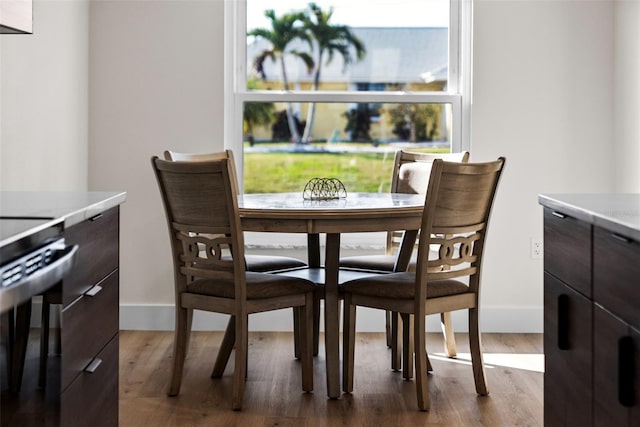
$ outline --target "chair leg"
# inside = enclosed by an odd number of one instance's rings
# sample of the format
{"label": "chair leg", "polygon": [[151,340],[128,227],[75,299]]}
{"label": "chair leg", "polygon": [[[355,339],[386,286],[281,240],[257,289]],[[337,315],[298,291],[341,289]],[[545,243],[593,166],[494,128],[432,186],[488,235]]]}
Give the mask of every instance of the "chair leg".
{"label": "chair leg", "polygon": [[402,323],[403,338],[402,355],[402,366],[403,378],[410,380],[413,376],[414,360],[413,362],[414,348],[414,341],[413,337],[414,333],[413,329],[414,327],[413,315],[404,313],[401,315]]}
{"label": "chair leg", "polygon": [[391,312],[387,310],[386,312],[385,310],[385,327],[386,337],[387,347],[389,348],[393,348],[393,339],[391,323]]}
{"label": "chair leg", "polygon": [[[394,348],[397,349],[402,349],[402,362],[403,378],[410,380],[413,376],[413,355],[415,351],[415,344],[413,338],[414,334],[413,329],[413,320],[404,321],[403,319],[402,326],[403,331],[402,338],[402,347],[400,347],[399,341]],[[433,370],[427,351],[425,350],[427,372],[432,372]],[[394,354],[396,358],[400,358],[400,352],[396,351]],[[404,327],[405,323],[409,325],[409,329]],[[410,319],[414,316],[410,315]],[[399,362],[395,363],[399,366]]]}
{"label": "chair leg", "polygon": [[47,372],[47,365],[49,350],[50,322],[50,305],[45,295],[43,295],[42,300],[41,320],[40,345],[39,372],[39,378],[38,383],[39,387],[43,388],[46,386]]}
{"label": "chair leg", "polygon": [[186,347],[184,348],[189,348],[190,339],[192,328],[193,316],[194,310],[190,308],[189,307],[187,314],[187,323],[186,334],[187,332],[186,341]]}
{"label": "chair leg", "polygon": [[348,293],[344,298],[343,331],[343,391],[346,393],[352,393],[354,381],[354,364],[355,342],[356,308],[351,302],[351,297]]}
{"label": "chair leg", "polygon": [[173,358],[174,360],[168,394],[170,396],[175,396],[179,394],[185,359],[187,353],[189,337],[190,333],[189,328],[191,323],[190,318],[193,310],[191,310],[180,307],[178,302],[176,306]]}
{"label": "chair leg", "polygon": [[401,368],[401,354],[402,348],[401,339],[402,335],[400,332],[401,325],[400,322],[400,317],[399,313],[395,312],[390,312],[391,322],[391,369],[394,371],[399,371]]}
{"label": "chair leg", "polygon": [[319,351],[319,340],[320,318],[320,312],[321,314],[320,303],[321,297],[314,292],[313,315],[313,357],[317,356]]}
{"label": "chair leg", "polygon": [[213,378],[221,378],[225,370],[235,343],[235,316],[230,316],[226,330],[221,343],[211,376]]}
{"label": "chair leg", "polygon": [[419,351],[414,352],[415,356],[416,386],[418,408],[423,411],[428,411],[430,407],[429,389],[427,379],[427,366],[425,330],[425,316],[414,315],[413,317],[414,329],[414,337],[415,347]]}
{"label": "chair leg", "polygon": [[293,326],[294,348],[294,357],[300,360],[301,356],[300,346],[302,342],[301,339],[300,324],[300,316],[301,316],[300,312],[301,308],[299,307],[293,307]]}
{"label": "chair leg", "polygon": [[302,387],[304,391],[309,392],[313,391],[313,341],[313,293],[308,293],[306,296],[305,306],[294,308],[294,313],[298,312],[299,320],[298,324],[299,328],[299,345],[301,353]]}
{"label": "chair leg", "polygon": [[428,355],[428,353],[425,349],[426,360],[427,366],[427,372],[433,372],[433,369],[431,364],[430,359]]}
{"label": "chair leg", "polygon": [[445,354],[450,358],[455,358],[457,354],[456,349],[455,337],[452,322],[451,316],[451,312],[444,312],[440,314],[441,318],[441,326],[444,338],[444,344]]}
{"label": "chair leg", "polygon": [[476,307],[472,309],[469,309],[469,341],[474,377],[476,392],[480,395],[488,395],[489,391],[486,380],[486,374],[484,368],[481,346],[481,338],[479,328],[479,311]]}
{"label": "chair leg", "polygon": [[235,317],[235,335],[236,339],[235,360],[235,364],[233,377],[232,398],[232,410],[242,410],[244,390],[247,372],[248,348],[248,316],[244,314]]}

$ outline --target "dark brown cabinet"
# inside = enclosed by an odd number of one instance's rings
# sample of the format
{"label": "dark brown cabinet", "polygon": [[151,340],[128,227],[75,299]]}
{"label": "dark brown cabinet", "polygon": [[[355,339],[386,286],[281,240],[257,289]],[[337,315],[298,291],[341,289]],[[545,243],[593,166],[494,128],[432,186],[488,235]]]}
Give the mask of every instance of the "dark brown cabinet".
{"label": "dark brown cabinet", "polygon": [[115,207],[69,228],[65,233],[65,238],[69,244],[78,244],[79,250],[74,270],[63,283],[61,390],[61,426],[86,426],[97,427],[118,426],[118,341],[119,319],[119,208]]}
{"label": "dark brown cabinet", "polygon": [[[544,266],[544,339],[545,357],[544,396],[545,426],[640,426],[640,241],[635,227],[628,232],[611,220],[611,212],[623,212],[627,217],[633,208],[622,209],[625,200],[623,195],[613,196],[564,196],[564,200],[584,201],[587,206],[573,205],[562,206],[563,202],[542,197],[541,202],[544,206],[544,235],[545,243]],[[629,206],[639,206],[635,201]]]}

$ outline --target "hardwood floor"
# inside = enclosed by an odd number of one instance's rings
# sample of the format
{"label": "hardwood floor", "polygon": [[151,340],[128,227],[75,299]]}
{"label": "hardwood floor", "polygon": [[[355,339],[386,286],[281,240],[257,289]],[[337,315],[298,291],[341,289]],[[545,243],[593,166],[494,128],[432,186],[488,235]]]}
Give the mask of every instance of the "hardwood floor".
{"label": "hardwood floor", "polygon": [[359,333],[357,337],[354,392],[335,400],[327,400],[323,348],[314,363],[314,393],[304,393],[301,388],[299,362],[293,358],[292,334],[281,332],[250,332],[248,374],[243,411],[231,411],[231,375],[233,371],[233,356],[222,379],[210,379],[210,373],[223,334],[219,332],[193,332],[187,357],[180,396],[169,398],[166,394],[170,373],[173,332],[122,331],[120,335],[120,427],[157,426],[378,426],[541,426],[543,422],[543,342],[541,334],[483,334],[484,355],[490,395],[486,397],[476,396],[469,358],[466,334],[457,334],[458,359],[447,359],[443,355],[441,334],[428,334],[427,343],[434,372],[429,378],[431,409],[428,413],[417,411],[414,381],[402,381],[401,373],[390,371],[390,353],[383,333]]}

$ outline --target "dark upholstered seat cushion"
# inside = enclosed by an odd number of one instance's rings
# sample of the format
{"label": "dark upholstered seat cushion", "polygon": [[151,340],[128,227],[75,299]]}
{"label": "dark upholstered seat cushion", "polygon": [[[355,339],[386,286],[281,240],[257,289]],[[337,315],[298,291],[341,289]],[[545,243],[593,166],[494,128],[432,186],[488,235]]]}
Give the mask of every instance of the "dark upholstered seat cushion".
{"label": "dark upholstered seat cushion", "polygon": [[[397,257],[396,255],[390,255],[383,254],[379,255],[366,255],[340,258],[340,267],[386,272],[393,272],[393,271]],[[411,258],[407,271],[415,271],[416,265],[416,259],[415,254]]]}
{"label": "dark upholstered seat cushion", "polygon": [[[374,296],[395,299],[413,299],[415,286],[415,273],[411,272],[401,272],[382,275],[365,277],[344,283],[341,287],[341,291],[361,295]],[[446,280],[430,281],[427,286],[427,298],[434,298],[465,293],[469,291],[468,286],[460,281],[450,279]]]}
{"label": "dark upholstered seat cushion", "polygon": [[346,257],[340,259],[340,267],[354,268],[372,270],[392,272],[395,265],[396,256],[392,255],[380,254],[382,255],[370,255]]}
{"label": "dark upholstered seat cushion", "polygon": [[[254,272],[268,272],[292,269],[304,267],[307,266],[305,262],[297,258],[282,256],[260,255],[245,255],[246,270]],[[222,260],[231,260],[231,256],[223,256]]]}
{"label": "dark upholstered seat cushion", "polygon": [[[298,294],[315,290],[316,286],[313,282],[304,279],[286,276],[276,275],[266,273],[246,272],[247,292],[247,300],[270,298]],[[234,298],[234,280],[198,279],[187,285],[187,291],[190,293],[227,298]]]}
{"label": "dark upholstered seat cushion", "polygon": [[247,271],[258,272],[264,272],[304,267],[307,266],[305,262],[296,258],[283,256],[259,255],[245,255],[245,259],[247,267]]}

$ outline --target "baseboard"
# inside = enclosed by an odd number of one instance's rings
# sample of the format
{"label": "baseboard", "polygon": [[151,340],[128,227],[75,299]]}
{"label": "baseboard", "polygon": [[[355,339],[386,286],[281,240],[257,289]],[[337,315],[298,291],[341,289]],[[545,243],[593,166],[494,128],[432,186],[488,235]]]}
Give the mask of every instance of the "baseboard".
{"label": "baseboard", "polygon": [[[481,309],[481,332],[496,333],[543,333],[543,307],[486,307]],[[174,305],[122,304],[120,308],[120,329],[125,330],[174,330]],[[293,326],[291,310],[280,310],[272,312],[250,315],[249,326],[250,330],[257,331],[291,331]],[[357,319],[357,331],[362,332],[383,332],[385,327],[384,318],[381,311],[364,308],[358,308]],[[224,330],[229,316],[205,312],[195,311],[192,330]],[[467,317],[466,312],[460,311],[452,314],[455,332],[467,332]],[[427,317],[427,332],[440,332],[439,315]]]}

